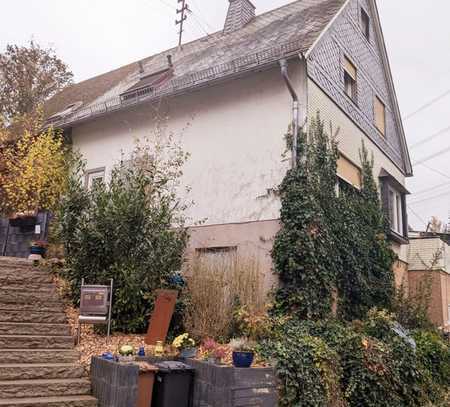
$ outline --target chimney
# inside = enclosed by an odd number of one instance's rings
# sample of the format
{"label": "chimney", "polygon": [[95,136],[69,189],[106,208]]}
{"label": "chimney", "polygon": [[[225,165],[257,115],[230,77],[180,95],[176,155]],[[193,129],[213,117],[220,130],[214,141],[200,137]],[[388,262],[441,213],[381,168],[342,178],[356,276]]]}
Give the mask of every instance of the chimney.
{"label": "chimney", "polygon": [[229,0],[229,7],[224,27],[224,34],[228,34],[234,31],[238,30],[242,28],[255,17],[255,13],[256,7],[248,0]]}

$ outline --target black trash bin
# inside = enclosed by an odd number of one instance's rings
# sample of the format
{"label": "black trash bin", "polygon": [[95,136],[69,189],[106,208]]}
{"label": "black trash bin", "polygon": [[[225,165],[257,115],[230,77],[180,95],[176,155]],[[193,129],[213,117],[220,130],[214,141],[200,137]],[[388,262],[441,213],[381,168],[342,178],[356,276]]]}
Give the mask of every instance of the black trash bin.
{"label": "black trash bin", "polygon": [[190,407],[192,404],[194,373],[195,369],[188,365],[180,362],[172,361],[168,361],[155,364],[158,368],[158,372],[156,375],[153,394],[152,407]]}

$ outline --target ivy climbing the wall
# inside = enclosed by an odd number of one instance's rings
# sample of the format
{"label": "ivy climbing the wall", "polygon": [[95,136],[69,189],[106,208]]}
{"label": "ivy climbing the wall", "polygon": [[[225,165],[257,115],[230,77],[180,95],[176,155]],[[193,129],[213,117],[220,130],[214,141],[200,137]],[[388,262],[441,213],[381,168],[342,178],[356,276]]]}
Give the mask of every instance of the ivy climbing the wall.
{"label": "ivy climbing the wall", "polygon": [[372,307],[389,308],[394,291],[394,278],[392,268],[395,257],[386,238],[387,222],[381,207],[376,183],[373,176],[373,160],[369,159],[367,149],[361,145],[362,190],[341,184],[337,194],[337,161],[339,157],[338,146],[334,136],[327,133],[319,113],[311,122],[308,139],[305,134],[299,135],[298,165],[288,172],[280,187],[282,227],[275,240],[273,252],[273,260],[281,283],[277,293],[275,311],[282,314],[291,314],[301,319],[319,319],[329,316],[332,310],[333,302],[337,300],[339,316],[345,319],[363,318]]}

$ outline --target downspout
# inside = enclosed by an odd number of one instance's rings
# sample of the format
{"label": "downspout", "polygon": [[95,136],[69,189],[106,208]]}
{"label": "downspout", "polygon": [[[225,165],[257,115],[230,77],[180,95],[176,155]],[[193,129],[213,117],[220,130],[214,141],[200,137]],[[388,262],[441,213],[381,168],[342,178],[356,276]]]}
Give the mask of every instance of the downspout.
{"label": "downspout", "polygon": [[281,59],[279,62],[281,68],[281,72],[282,76],[291,95],[292,99],[292,112],[294,129],[293,133],[292,148],[292,168],[296,168],[297,164],[298,135],[299,127],[299,99],[297,94],[295,90],[289,77],[288,68],[288,64],[286,59]]}

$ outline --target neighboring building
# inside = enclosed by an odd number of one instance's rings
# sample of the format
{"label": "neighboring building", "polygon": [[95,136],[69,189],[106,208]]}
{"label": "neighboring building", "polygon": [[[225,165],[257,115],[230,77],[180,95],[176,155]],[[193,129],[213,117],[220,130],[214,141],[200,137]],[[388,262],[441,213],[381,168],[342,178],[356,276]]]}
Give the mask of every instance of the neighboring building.
{"label": "neighboring building", "polygon": [[449,330],[450,324],[450,235],[427,232],[415,232],[410,234],[409,257],[409,292],[412,297],[424,293],[430,295],[429,314],[431,321],[437,326]]}
{"label": "neighboring building", "polygon": [[391,223],[393,246],[399,256],[397,275],[399,280],[407,268],[407,259],[401,246],[407,244],[407,224],[405,200],[405,178],[413,175],[375,0],[300,0],[258,16],[249,0],[229,0],[229,10],[223,30],[200,39],[69,87],[51,100],[47,106],[49,122],[64,129],[87,160],[87,184],[106,177],[123,152],[132,151],[134,138],[148,136],[156,126],[156,110],[169,118],[168,130],[182,134],[183,148],[192,155],[185,167],[183,182],[192,188],[190,197],[195,203],[187,215],[194,221],[206,220],[201,226],[192,226],[189,252],[243,252],[256,254],[267,272],[267,286],[272,283],[270,249],[279,225],[280,202],[274,191],[283,179],[290,162],[281,158],[286,149],[284,135],[292,118],[292,99],[280,71],[280,60],[287,60],[291,83],[299,98],[300,124],[306,127],[310,118],[320,111],[323,120],[340,129],[338,138],[341,155],[338,171],[339,179],[359,189],[361,181],[359,152],[363,141],[374,158],[374,169]]}

